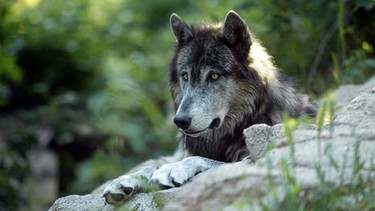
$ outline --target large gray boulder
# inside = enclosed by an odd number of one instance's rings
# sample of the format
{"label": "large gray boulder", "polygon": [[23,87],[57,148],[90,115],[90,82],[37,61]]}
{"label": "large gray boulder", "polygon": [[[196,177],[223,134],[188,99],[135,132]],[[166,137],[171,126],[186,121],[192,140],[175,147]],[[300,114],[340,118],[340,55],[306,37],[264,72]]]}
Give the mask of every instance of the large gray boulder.
{"label": "large gray boulder", "polygon": [[[260,203],[268,203],[270,207],[275,201],[275,197],[282,201],[286,191],[285,184],[286,172],[290,173],[294,181],[303,188],[312,188],[321,183],[321,176],[325,174],[324,181],[333,185],[338,184],[342,185],[349,184],[359,176],[365,181],[375,178],[375,95],[372,90],[375,84],[375,78],[371,78],[366,84],[356,86],[352,85],[342,86],[336,93],[336,106],[342,107],[335,114],[331,122],[327,122],[323,127],[319,128],[314,124],[301,124],[292,131],[292,136],[288,136],[283,124],[269,126],[262,124],[253,126],[244,131],[247,138],[247,144],[251,152],[251,157],[244,162],[230,163],[199,174],[182,187],[150,193],[140,193],[126,203],[122,208],[132,210],[234,210],[243,209],[260,210]],[[75,195],[59,198],[49,210],[115,210],[113,206],[105,204],[104,199],[100,196],[105,184],[89,194],[82,196]],[[358,167],[360,161],[361,167],[358,172],[353,173],[353,169]],[[249,198],[257,200],[252,203],[248,202]],[[275,190],[279,193],[275,195]]]}

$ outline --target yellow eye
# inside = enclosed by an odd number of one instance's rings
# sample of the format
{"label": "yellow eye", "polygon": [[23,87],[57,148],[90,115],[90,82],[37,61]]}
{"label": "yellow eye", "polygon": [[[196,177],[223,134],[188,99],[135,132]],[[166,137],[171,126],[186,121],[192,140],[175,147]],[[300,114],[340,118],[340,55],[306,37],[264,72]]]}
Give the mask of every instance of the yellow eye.
{"label": "yellow eye", "polygon": [[188,73],[184,73],[182,76],[185,81],[189,80],[188,79]]}
{"label": "yellow eye", "polygon": [[216,80],[220,77],[219,74],[214,73],[212,74],[211,75],[211,79]]}

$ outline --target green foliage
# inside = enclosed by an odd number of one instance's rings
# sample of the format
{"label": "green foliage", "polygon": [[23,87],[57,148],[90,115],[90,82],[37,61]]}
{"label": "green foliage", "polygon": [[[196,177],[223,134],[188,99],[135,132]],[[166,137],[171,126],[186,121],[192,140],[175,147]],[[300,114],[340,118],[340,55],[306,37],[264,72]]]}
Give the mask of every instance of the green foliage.
{"label": "green foliage", "polygon": [[[309,92],[320,93],[324,93],[327,89],[334,88],[332,81],[336,76],[336,85],[347,83],[360,83],[370,76],[374,74],[374,67],[372,66],[374,54],[374,30],[370,30],[374,27],[375,12],[375,1],[308,1],[304,0],[300,1],[271,1],[253,2],[255,9],[262,8],[262,11],[268,11],[262,14],[271,14],[273,15],[262,16],[254,21],[261,21],[267,28],[256,30],[256,32],[261,31],[258,35],[275,58],[276,64],[285,72],[299,79],[301,85],[304,85],[305,90]],[[338,66],[334,67],[334,60],[330,59],[330,55],[335,55]]]}
{"label": "green foliage", "polygon": [[[290,153],[290,157],[293,158],[294,158],[295,151],[294,142],[293,133],[297,128],[300,123],[298,120],[292,118],[284,117],[284,122],[283,120],[284,126],[284,133],[287,139],[287,142],[288,144],[291,148]],[[293,159],[293,164],[291,165],[295,165],[296,161],[294,160]]]}
{"label": "green foliage", "polygon": [[[284,173],[286,174],[286,179],[287,183],[285,199],[278,206],[278,210],[328,210],[371,210],[375,208],[375,205],[373,200],[375,188],[374,177],[369,175],[369,180],[364,180],[360,172],[364,168],[364,163],[359,158],[359,141],[357,141],[355,145],[353,160],[352,175],[350,175],[353,179],[348,186],[342,179],[338,184],[333,185],[330,181],[329,174],[327,176],[322,169],[322,163],[317,163],[315,168],[320,179],[320,183],[316,187],[306,188],[301,188],[295,181],[290,173],[290,170],[287,164],[282,164]],[[331,158],[330,160],[329,166],[332,167],[332,171],[341,171],[340,173],[341,177],[348,176],[344,170],[348,166],[345,158],[344,163],[339,164]],[[323,157],[330,156],[331,150],[329,149],[324,151]]]}
{"label": "green foliage", "polygon": [[331,92],[332,93],[328,93],[326,96],[322,98],[321,102],[321,106],[319,107],[316,119],[316,123],[318,128],[318,137],[320,138],[324,126],[328,124],[332,123],[335,111],[335,105],[336,101],[335,98],[335,94]]}
{"label": "green foliage", "polygon": [[7,105],[10,93],[10,90],[6,83],[18,83],[21,81],[22,77],[22,73],[20,69],[16,63],[14,57],[5,54],[0,50],[0,62],[1,66],[0,73],[0,106],[5,106]]}
{"label": "green foliage", "polygon": [[28,176],[29,171],[28,152],[30,148],[36,144],[36,138],[33,133],[29,128],[20,127],[19,123],[15,121],[10,121],[6,122],[0,122],[0,128],[7,128],[11,131],[3,131],[0,135],[0,140],[7,136],[7,142],[1,142],[0,149],[1,158],[0,161],[0,208],[2,210],[14,209],[27,203],[27,195],[19,190],[24,189],[22,187]]}

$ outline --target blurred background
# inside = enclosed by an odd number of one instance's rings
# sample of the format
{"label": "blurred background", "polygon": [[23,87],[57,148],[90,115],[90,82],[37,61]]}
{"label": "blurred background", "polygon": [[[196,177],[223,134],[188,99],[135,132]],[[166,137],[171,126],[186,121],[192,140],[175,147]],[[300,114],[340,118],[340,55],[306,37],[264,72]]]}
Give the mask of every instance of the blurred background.
{"label": "blurred background", "polygon": [[267,0],[196,1],[188,0],[110,0],[106,1],[88,0],[0,0],[0,210],[45,210],[59,197],[71,194],[86,194],[108,180],[118,176],[144,160],[172,153],[176,146],[175,139],[176,129],[172,122],[172,106],[167,81],[167,71],[175,40],[169,26],[169,18],[172,12],[178,13],[186,22],[193,23],[222,21],[229,10],[235,10],[247,21],[251,31],[260,39],[274,57],[279,68],[296,79],[301,90],[316,98],[342,84],[363,82],[375,73],[375,1],[371,0],[293,0],[289,1]]}

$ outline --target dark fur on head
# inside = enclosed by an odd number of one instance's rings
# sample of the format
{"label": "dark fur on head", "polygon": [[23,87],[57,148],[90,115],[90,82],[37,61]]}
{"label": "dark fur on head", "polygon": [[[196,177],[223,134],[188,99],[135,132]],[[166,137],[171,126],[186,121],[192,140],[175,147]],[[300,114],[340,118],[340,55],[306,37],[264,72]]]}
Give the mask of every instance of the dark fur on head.
{"label": "dark fur on head", "polygon": [[228,74],[233,82],[233,99],[230,103],[229,110],[221,127],[215,129],[212,133],[196,138],[189,136],[180,135],[181,142],[186,142],[186,148],[190,155],[197,155],[221,161],[230,162],[241,160],[248,154],[243,135],[243,130],[254,124],[263,123],[273,125],[281,122],[282,113],[286,113],[293,117],[314,113],[315,109],[308,101],[308,97],[297,92],[291,80],[281,74],[275,66],[271,57],[250,32],[244,20],[236,12],[230,11],[227,15],[224,23],[204,25],[188,25],[176,14],[171,15],[171,25],[177,40],[175,54],[169,67],[169,84],[176,111],[179,106],[183,97],[183,92],[179,82],[178,67],[184,62],[192,65],[190,74],[199,74],[202,64],[213,66],[221,70],[221,74]]}

